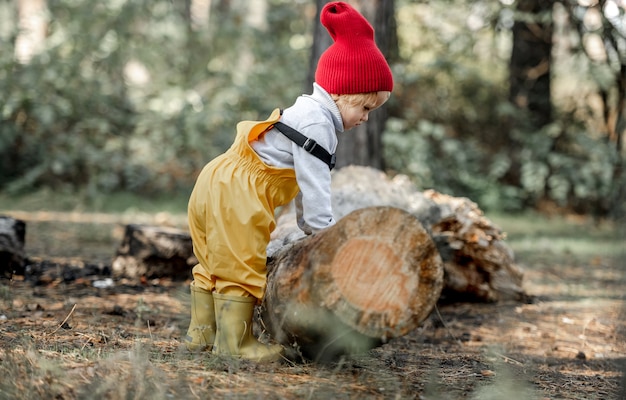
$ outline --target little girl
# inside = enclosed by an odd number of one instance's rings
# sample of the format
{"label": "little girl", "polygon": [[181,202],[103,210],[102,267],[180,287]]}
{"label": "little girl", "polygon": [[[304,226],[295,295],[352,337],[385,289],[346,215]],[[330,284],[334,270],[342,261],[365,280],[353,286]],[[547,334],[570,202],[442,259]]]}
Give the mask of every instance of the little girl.
{"label": "little girl", "polygon": [[387,101],[393,88],[393,80],[390,68],[374,41],[374,29],[360,13],[345,2],[330,2],[323,7],[320,20],[335,41],[322,55],[317,66],[312,94],[299,96],[294,104],[282,112],[277,109],[264,121],[243,121],[238,124],[236,139],[230,149],[207,164],[199,175],[189,201],[188,210],[189,226],[195,254],[199,262],[193,269],[193,280],[191,284],[191,322],[184,342],[190,351],[212,349],[213,353],[235,356],[260,362],[278,360],[282,351],[282,346],[261,344],[251,333],[254,306],[263,298],[266,286],[266,249],[275,226],[274,209],[295,199],[298,226],[308,235],[335,224],[331,206],[331,173],[337,141],[337,134],[367,121],[369,113]]}

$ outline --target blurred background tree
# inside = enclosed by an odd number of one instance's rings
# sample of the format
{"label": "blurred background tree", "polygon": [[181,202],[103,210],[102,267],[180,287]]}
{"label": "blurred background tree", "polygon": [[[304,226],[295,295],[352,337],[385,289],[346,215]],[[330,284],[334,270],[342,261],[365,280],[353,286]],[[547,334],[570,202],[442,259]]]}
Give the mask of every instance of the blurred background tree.
{"label": "blurred background tree", "polygon": [[[387,118],[387,103],[370,114],[368,122],[351,130],[347,135],[339,135],[339,144],[337,150],[337,168],[349,165],[364,165],[379,169],[384,169],[384,163],[382,138]],[[375,39],[381,51],[390,62],[398,61],[398,52],[397,33],[395,13],[395,2],[382,0],[360,0],[351,2],[371,23],[375,31]],[[323,6],[330,0],[316,0],[317,8],[317,14],[315,19],[314,36],[311,59],[307,80],[309,88],[313,83],[316,65],[321,55],[332,43],[332,39],[320,22],[319,14]]]}
{"label": "blurred background tree", "polygon": [[[47,188],[95,199],[102,194],[124,191],[144,195],[188,193],[201,166],[230,146],[238,120],[264,118],[274,107],[288,107],[300,93],[310,93],[315,60],[331,41],[318,22],[318,12],[325,0],[186,0],[178,3],[167,0],[119,0],[97,3],[84,0],[3,0],[0,5],[0,190],[15,194]],[[617,0],[503,0],[497,1],[441,0],[432,2],[361,0],[352,2],[375,25],[378,42],[391,63],[396,83],[391,101],[360,131],[351,132],[339,150],[343,164],[357,163],[411,176],[417,186],[473,199],[485,210],[516,210],[554,207],[601,216],[624,216],[624,149],[626,74],[625,4]]]}

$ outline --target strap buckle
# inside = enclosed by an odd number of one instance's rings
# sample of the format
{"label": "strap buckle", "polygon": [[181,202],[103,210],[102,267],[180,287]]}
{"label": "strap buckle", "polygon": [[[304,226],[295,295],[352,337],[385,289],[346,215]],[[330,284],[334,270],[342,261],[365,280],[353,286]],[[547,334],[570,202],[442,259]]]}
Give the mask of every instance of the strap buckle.
{"label": "strap buckle", "polygon": [[307,139],[302,146],[304,150],[310,153],[312,153],[316,147],[317,146],[317,142],[314,140],[310,138],[307,138]]}

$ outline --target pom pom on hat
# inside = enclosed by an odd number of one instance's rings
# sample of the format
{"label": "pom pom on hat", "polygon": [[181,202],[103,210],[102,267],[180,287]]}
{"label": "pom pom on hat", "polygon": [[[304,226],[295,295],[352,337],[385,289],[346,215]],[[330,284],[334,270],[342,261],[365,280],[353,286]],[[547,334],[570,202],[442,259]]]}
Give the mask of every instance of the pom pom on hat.
{"label": "pom pom on hat", "polygon": [[334,94],[351,94],[384,91],[393,91],[393,78],[388,63],[374,41],[374,30],[368,21],[356,10],[346,2],[330,2],[323,7],[320,18],[321,22],[326,28],[334,42],[320,57],[315,74],[315,81],[328,92]]}

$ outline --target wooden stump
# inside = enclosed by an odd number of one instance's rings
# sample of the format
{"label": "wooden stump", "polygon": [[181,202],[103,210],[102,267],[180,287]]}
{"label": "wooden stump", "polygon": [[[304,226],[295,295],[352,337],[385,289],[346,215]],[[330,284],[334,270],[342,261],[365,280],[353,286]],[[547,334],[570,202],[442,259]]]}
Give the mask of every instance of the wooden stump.
{"label": "wooden stump", "polygon": [[371,207],[358,210],[339,220],[336,225],[309,237],[305,237],[277,250],[268,261],[268,285],[262,309],[262,322],[276,340],[286,346],[296,347],[305,358],[322,361],[335,359],[339,355],[367,350],[389,339],[401,336],[416,328],[431,312],[439,297],[443,284],[443,265],[435,245],[418,220],[406,211],[391,207]]}
{"label": "wooden stump", "polygon": [[0,216],[0,277],[4,278],[11,279],[13,274],[24,274],[25,255],[24,251],[25,239],[26,225],[24,221],[5,216]]}
{"label": "wooden stump", "polygon": [[198,262],[193,254],[191,238],[188,232],[178,229],[165,227],[130,224],[126,228],[123,240],[117,251],[112,264],[113,275],[117,277],[153,279],[167,277],[177,280],[185,280],[191,278],[191,268]]}

